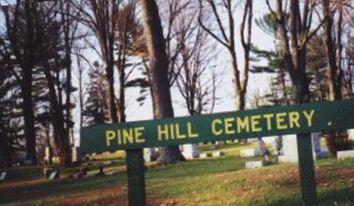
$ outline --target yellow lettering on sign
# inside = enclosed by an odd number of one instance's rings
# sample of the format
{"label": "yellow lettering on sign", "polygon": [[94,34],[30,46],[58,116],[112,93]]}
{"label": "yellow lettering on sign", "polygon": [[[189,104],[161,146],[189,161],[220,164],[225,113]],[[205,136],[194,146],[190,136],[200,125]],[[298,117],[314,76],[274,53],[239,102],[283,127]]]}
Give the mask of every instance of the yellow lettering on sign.
{"label": "yellow lettering on sign", "polygon": [[135,137],[136,143],[141,143],[145,142],[145,139],[143,137],[143,130],[146,128],[142,127],[138,127],[136,128],[135,129]]}
{"label": "yellow lettering on sign", "polygon": [[[212,133],[215,135],[220,135],[224,132],[223,131],[221,128],[222,122],[220,119],[215,119],[213,120],[212,121],[211,125]],[[217,127],[218,126],[220,127]]]}
{"label": "yellow lettering on sign", "polygon": [[309,110],[311,111],[303,111],[303,113],[307,121],[309,127],[313,126],[312,125],[313,120],[314,110]]}
{"label": "yellow lettering on sign", "polygon": [[175,124],[176,134],[176,138],[178,139],[182,139],[186,138],[186,135],[181,132],[180,127],[178,123]]}
{"label": "yellow lettering on sign", "polygon": [[170,129],[170,137],[171,139],[175,139],[175,129],[174,124],[171,124],[169,125]]}
{"label": "yellow lettering on sign", "polygon": [[234,118],[225,118],[224,121],[225,134],[235,134],[235,130],[232,128],[233,124],[232,123],[234,122]]}
{"label": "yellow lettering on sign", "polygon": [[277,129],[282,130],[283,130],[288,128],[287,124],[285,124],[285,118],[287,115],[287,113],[285,112],[281,113],[277,113],[276,115],[276,119],[277,125],[276,123]]}
{"label": "yellow lettering on sign", "polygon": [[300,124],[299,119],[300,121],[300,116],[298,112],[289,112],[289,124],[290,128],[296,128],[294,127],[300,128]]}
{"label": "yellow lettering on sign", "polygon": [[106,131],[106,145],[109,146],[111,145],[111,141],[116,137],[116,133],[114,131],[110,130]]}
{"label": "yellow lettering on sign", "polygon": [[132,128],[128,128],[130,129],[123,129],[122,133],[123,139],[123,143],[125,144],[130,143],[134,143],[134,136]]}
{"label": "yellow lettering on sign", "polygon": [[167,140],[168,138],[169,133],[168,126],[169,125],[164,125],[163,127],[160,125],[157,126],[158,140],[160,140],[161,141],[163,137]]}
{"label": "yellow lettering on sign", "polygon": [[262,131],[262,129],[259,125],[260,123],[261,115],[255,115],[251,116],[251,131],[253,132],[257,132]]}
{"label": "yellow lettering on sign", "polygon": [[193,133],[192,126],[191,122],[188,122],[187,125],[188,137],[190,138],[194,138],[199,136],[199,134],[197,133]]}
{"label": "yellow lettering on sign", "polygon": [[121,145],[122,143],[121,131],[118,129],[116,133],[117,135],[118,144]]}
{"label": "yellow lettering on sign", "polygon": [[267,131],[268,130],[272,130],[272,118],[274,118],[274,114],[263,114],[263,116],[266,120]]}
{"label": "yellow lettering on sign", "polygon": [[242,130],[246,130],[248,133],[250,129],[249,121],[249,117],[245,117],[242,119],[241,117],[237,117],[236,123],[237,121],[237,129],[239,134],[240,132],[241,134]]}

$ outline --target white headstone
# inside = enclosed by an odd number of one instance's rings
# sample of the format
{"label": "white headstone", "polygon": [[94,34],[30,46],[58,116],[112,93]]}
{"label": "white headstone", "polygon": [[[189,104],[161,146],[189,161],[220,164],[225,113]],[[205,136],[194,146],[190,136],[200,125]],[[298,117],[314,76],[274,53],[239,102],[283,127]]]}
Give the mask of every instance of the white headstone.
{"label": "white headstone", "polygon": [[44,161],[49,164],[51,161],[51,148],[47,146],[46,148],[45,146],[45,154]]}
{"label": "white headstone", "polygon": [[150,162],[156,160],[157,156],[157,152],[156,152],[155,148],[145,148],[144,151],[144,159],[146,162]]}
{"label": "white headstone", "polygon": [[225,144],[225,142],[223,141],[216,141],[215,145],[219,147],[222,146],[226,145]]}
{"label": "white headstone", "polygon": [[212,156],[215,157],[219,157],[224,155],[226,154],[222,151],[216,151],[212,153]]}
{"label": "white headstone", "polygon": [[[298,157],[297,140],[296,135],[284,135],[283,138],[283,151],[284,155],[279,156],[279,162],[290,162],[294,163],[298,162]],[[313,156],[314,160],[316,160],[324,155],[324,150],[323,152],[320,143],[320,138],[319,133],[312,133],[311,135]]]}
{"label": "white headstone", "polygon": [[245,163],[245,167],[248,169],[252,169],[262,167],[264,166],[264,162],[262,161],[246,161]]}
{"label": "white headstone", "polygon": [[79,161],[79,157],[77,148],[76,147],[72,147],[72,162],[74,162],[74,163]]}
{"label": "white headstone", "polygon": [[344,151],[338,151],[337,154],[337,158],[341,160],[349,158],[354,158],[354,150],[348,150]]}
{"label": "white headstone", "polygon": [[284,135],[283,138],[283,155],[279,156],[279,162],[298,162],[298,155],[297,144],[297,140],[296,135]]}
{"label": "white headstone", "polygon": [[207,158],[212,156],[212,154],[210,153],[201,153],[199,157],[200,158],[202,159]]}
{"label": "white headstone", "polygon": [[197,158],[199,157],[200,153],[196,145],[197,144],[187,144],[183,145],[183,152],[182,152],[184,157],[188,159],[192,159]]}
{"label": "white headstone", "polygon": [[243,157],[252,157],[261,156],[262,154],[261,150],[258,148],[254,148],[250,149],[244,149],[240,151],[240,156]]}
{"label": "white headstone", "polygon": [[59,177],[59,171],[55,171],[51,172],[49,176],[49,180],[52,180],[60,178]]}
{"label": "white headstone", "polygon": [[354,129],[350,129],[352,130],[348,130],[349,139],[352,140],[354,140]]}

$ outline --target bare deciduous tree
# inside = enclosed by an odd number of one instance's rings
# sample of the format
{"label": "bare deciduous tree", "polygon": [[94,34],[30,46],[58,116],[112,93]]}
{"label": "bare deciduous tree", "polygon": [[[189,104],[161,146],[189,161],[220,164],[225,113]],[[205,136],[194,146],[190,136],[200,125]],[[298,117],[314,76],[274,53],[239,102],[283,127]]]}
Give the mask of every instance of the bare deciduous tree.
{"label": "bare deciduous tree", "polygon": [[[210,0],[199,0],[200,6],[199,22],[203,29],[219,43],[226,48],[230,56],[233,73],[234,86],[235,90],[235,105],[237,110],[244,110],[246,105],[245,98],[247,90],[248,76],[249,69],[252,27],[253,7],[253,0],[246,0],[241,24],[240,27],[240,33],[241,43],[244,50],[244,66],[243,70],[240,70],[237,59],[236,44],[236,25],[234,17],[236,4],[231,0],[218,1]],[[209,20],[209,13],[215,19],[217,30],[206,26],[205,22]],[[222,20],[226,18],[226,22]]]}
{"label": "bare deciduous tree", "polygon": [[[190,27],[186,18],[180,18],[178,29],[180,31],[177,36],[177,40],[181,48],[181,53],[176,67],[182,67],[179,73],[176,82],[184,102],[183,105],[187,108],[189,115],[201,114],[204,112],[212,112],[216,103],[217,98],[216,95],[216,88],[218,80],[218,75],[211,62],[215,60],[212,49],[214,49],[213,45],[208,45],[208,37],[204,30],[197,25],[195,27],[192,31],[182,28],[185,27]],[[179,68],[175,70],[180,70]]]}

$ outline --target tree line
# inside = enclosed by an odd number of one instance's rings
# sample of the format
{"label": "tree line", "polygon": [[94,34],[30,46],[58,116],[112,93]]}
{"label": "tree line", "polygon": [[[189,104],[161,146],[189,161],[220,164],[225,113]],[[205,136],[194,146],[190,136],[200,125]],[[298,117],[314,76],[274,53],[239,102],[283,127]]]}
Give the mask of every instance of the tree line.
{"label": "tree line", "polygon": [[[328,1],[324,0],[264,0],[265,12],[260,16],[256,16],[254,8],[258,2],[251,0],[48,0],[18,0],[1,5],[0,64],[0,166],[10,166],[14,164],[19,153],[24,153],[27,160],[34,165],[43,158],[44,147],[52,148],[62,165],[70,166],[72,162],[72,148],[74,144],[74,126],[82,127],[102,123],[127,122],[128,91],[134,88],[140,91],[135,98],[142,107],[146,107],[147,99],[151,98],[154,118],[174,117],[174,104],[171,90],[178,91],[180,97],[178,101],[190,115],[210,113],[223,98],[216,91],[223,86],[222,82],[225,70],[230,70],[232,74],[232,90],[234,94],[235,110],[243,110],[253,103],[247,96],[247,89],[253,86],[248,82],[250,73],[262,74],[271,73],[270,91],[257,97],[264,99],[267,105],[283,105],[316,101],[331,101],[354,98],[354,68],[353,3],[349,0]],[[326,134],[327,143],[332,154],[350,146],[347,131],[337,131]],[[159,164],[167,164],[185,160],[178,146],[160,148]],[[274,39],[272,49],[261,48],[252,42],[255,26]],[[229,63],[226,69],[216,64],[218,58],[226,58]],[[240,19],[235,18],[238,12],[242,12]],[[266,63],[260,66],[261,61]]]}

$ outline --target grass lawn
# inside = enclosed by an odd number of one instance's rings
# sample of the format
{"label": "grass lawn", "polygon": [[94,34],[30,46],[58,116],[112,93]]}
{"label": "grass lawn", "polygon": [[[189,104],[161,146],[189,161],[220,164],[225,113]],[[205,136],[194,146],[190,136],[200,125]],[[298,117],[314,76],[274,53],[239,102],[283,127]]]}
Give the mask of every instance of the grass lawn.
{"label": "grass lawn", "polygon": [[[148,201],[148,205],[188,205],[193,206],[256,205],[301,205],[300,190],[297,164],[274,164],[264,168],[249,170],[244,169],[244,164],[247,159],[238,157],[240,149],[253,146],[227,145],[223,148],[219,149],[227,154],[223,157],[189,161],[172,165],[160,167],[149,165],[146,174],[146,185]],[[119,170],[120,174],[114,176],[94,177],[81,180],[65,179],[53,181],[47,181],[39,176],[38,168],[18,168],[12,171],[22,174],[21,178],[0,184],[0,205],[18,206],[23,205],[48,205],[61,206],[98,205],[126,205],[127,195],[125,167],[121,164],[125,162],[121,160],[109,170]],[[316,161],[316,171],[319,205],[354,205],[354,160],[338,161],[334,159]],[[61,172],[65,175],[78,169],[74,168]],[[201,150],[205,152],[210,150],[208,146],[202,146]]]}

